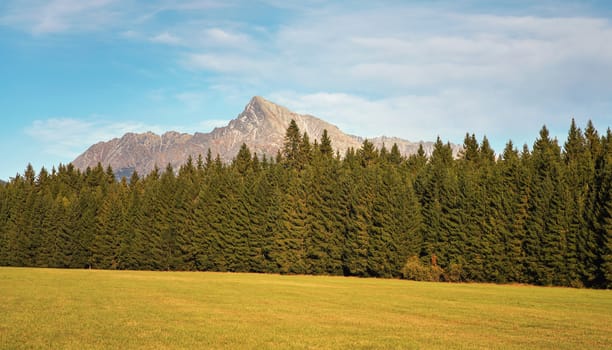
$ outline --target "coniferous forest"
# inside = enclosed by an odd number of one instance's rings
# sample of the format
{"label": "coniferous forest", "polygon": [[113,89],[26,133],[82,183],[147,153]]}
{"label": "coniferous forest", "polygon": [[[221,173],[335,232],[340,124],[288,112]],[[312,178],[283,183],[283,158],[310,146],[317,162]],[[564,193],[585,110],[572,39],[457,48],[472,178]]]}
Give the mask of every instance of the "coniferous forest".
{"label": "coniferous forest", "polygon": [[314,143],[292,121],[287,130],[284,146],[274,159],[257,156],[244,144],[230,165],[209,154],[189,159],[178,171],[169,166],[142,176],[136,173],[117,182],[112,169],[100,166],[81,171],[69,164],[36,173],[31,166],[6,184],[0,184],[0,265],[72,268],[229,271],[408,278],[418,280],[467,281],[605,288],[612,288],[612,135],[609,129],[601,136],[590,121],[583,131],[572,122],[564,144],[550,137],[544,126],[531,149],[525,145],[520,151],[509,141],[502,154],[496,156],[485,137],[479,142],[474,135],[466,135],[460,157],[454,158],[450,146],[438,139],[430,156],[421,148],[417,154],[404,158],[396,147],[377,149],[366,140],[360,148],[338,155],[326,133]]}

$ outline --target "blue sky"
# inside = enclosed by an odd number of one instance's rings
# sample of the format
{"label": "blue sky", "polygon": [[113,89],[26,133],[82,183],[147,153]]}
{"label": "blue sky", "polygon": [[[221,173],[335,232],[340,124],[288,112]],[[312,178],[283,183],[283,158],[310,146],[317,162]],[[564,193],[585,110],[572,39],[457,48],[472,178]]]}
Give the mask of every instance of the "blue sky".
{"label": "blue sky", "polygon": [[532,144],[544,123],[555,136],[564,141],[572,116],[583,127],[589,118],[602,133],[612,122],[612,6],[606,1],[335,1],[327,1],[105,0],[3,0],[0,4],[0,143],[3,155],[0,167],[0,179],[9,179],[31,162],[36,169],[69,162],[92,144],[133,132],[178,130],[184,132],[207,132],[237,116],[251,97],[258,94],[298,112],[309,113],[330,121],[349,133],[369,137],[381,135],[396,136],[415,141],[441,138],[460,144],[466,132],[475,133],[480,140],[485,133],[498,152],[510,138],[516,145]]}

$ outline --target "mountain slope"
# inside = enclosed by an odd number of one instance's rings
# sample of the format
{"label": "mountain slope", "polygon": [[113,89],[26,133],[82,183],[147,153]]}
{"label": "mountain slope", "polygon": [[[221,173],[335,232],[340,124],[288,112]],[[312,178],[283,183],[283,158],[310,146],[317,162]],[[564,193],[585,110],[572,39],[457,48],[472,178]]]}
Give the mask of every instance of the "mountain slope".
{"label": "mountain slope", "polygon": [[[313,116],[294,113],[286,108],[257,96],[252,98],[243,111],[225,127],[216,128],[209,133],[184,134],[172,131],[159,135],[149,132],[140,134],[128,133],[119,138],[95,144],[73,161],[73,165],[82,170],[94,166],[99,162],[105,166],[110,165],[118,176],[127,176],[135,170],[142,174],[147,174],[157,166],[162,168],[169,163],[175,168],[183,164],[190,155],[195,158],[200,154],[204,156],[209,148],[213,155],[219,154],[222,160],[229,161],[236,155],[241,145],[245,142],[252,151],[260,155],[265,154],[273,157],[282,146],[285,133],[291,119],[294,119],[302,132],[307,132],[312,141],[319,140],[324,130],[327,130],[333,146],[343,154],[350,147],[359,148],[363,142],[363,138],[343,133],[338,127]],[[371,140],[378,148],[385,144],[389,149],[393,143],[397,143],[401,153],[407,155],[415,153],[421,143],[428,154],[434,146],[432,142],[413,143],[399,138],[378,137]]]}

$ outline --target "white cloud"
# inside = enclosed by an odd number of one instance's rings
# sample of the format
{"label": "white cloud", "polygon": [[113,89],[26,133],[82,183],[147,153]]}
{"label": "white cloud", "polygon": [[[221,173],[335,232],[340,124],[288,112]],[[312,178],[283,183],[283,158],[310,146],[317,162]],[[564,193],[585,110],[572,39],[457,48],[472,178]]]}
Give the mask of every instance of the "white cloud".
{"label": "white cloud", "polygon": [[[439,137],[461,145],[466,132],[475,133],[479,138],[486,135],[499,153],[510,138],[519,146],[524,143],[531,144],[543,124],[548,124],[551,134],[561,140],[565,138],[569,123],[570,115],[554,113],[544,118],[540,109],[517,104],[507,109],[499,109],[500,105],[513,104],[509,96],[499,95],[494,92],[467,92],[460,90],[447,90],[433,95],[404,95],[380,98],[369,98],[350,94],[322,92],[309,94],[301,94],[289,91],[281,91],[269,94],[268,98],[297,112],[314,115],[330,122],[346,132],[364,137],[395,136],[414,141],[432,141]],[[578,123],[586,124],[586,118],[577,118]]]}
{"label": "white cloud", "polygon": [[231,46],[244,47],[248,45],[249,41],[249,37],[244,34],[238,33],[232,33],[228,31],[218,28],[212,28],[205,30],[206,39],[213,43],[222,45],[227,46]]}
{"label": "white cloud", "polygon": [[[188,13],[202,13],[207,11],[232,6],[225,1],[207,0],[176,1],[172,0],[141,1],[123,0],[3,0],[3,7],[4,13],[0,13],[0,25],[5,25],[27,31],[37,35],[96,30],[107,30],[115,26],[122,27],[155,23],[160,14],[171,12]],[[132,32],[128,30],[122,34]],[[150,35],[142,38],[150,38]]]}
{"label": "white cloud", "polygon": [[152,131],[158,133],[165,131],[162,127],[152,125],[148,125],[138,122],[116,122],[102,121],[92,118],[88,120],[69,118],[52,118],[44,120],[37,120],[25,129],[25,133],[36,140],[43,145],[44,152],[50,155],[58,156],[67,159],[73,159],[92,145],[101,141],[106,141],[116,137],[120,137],[127,132],[141,132]]}
{"label": "white cloud", "polygon": [[167,11],[195,11],[208,10],[217,8],[221,8],[230,6],[229,2],[225,1],[211,0],[185,0],[181,1],[171,0],[164,0],[160,2],[160,10]]}
{"label": "white cloud", "polygon": [[331,120],[347,131],[368,136],[384,134],[416,139],[440,136],[461,142],[466,131],[497,138],[498,146],[511,138],[518,144],[531,141],[543,124],[566,131],[571,115],[581,119],[593,118],[601,124],[610,123],[603,119],[611,107],[612,83],[612,24],[609,19],[586,17],[546,17],[466,14],[414,9],[409,6],[327,14],[323,12],[308,13],[283,25],[255,43],[255,50],[245,51],[238,48],[229,51],[192,53],[182,62],[190,68],[219,74],[218,84],[245,81],[258,81],[263,94],[290,107]]}
{"label": "white cloud", "polygon": [[237,32],[233,32],[215,27],[207,29],[201,30],[198,24],[180,26],[175,29],[175,33],[164,31],[150,37],[149,41],[153,43],[175,46],[199,50],[205,50],[214,51],[222,49],[239,50],[249,50],[253,47],[251,38],[245,34]]}
{"label": "white cloud", "polygon": [[[517,15],[467,13],[437,6],[433,9],[399,2],[391,6],[354,5],[349,7],[324,3],[290,6],[282,10],[284,17],[263,28],[254,22],[246,23],[233,19],[202,16],[222,4],[215,1],[157,1],[147,7],[142,21],[130,22],[124,11],[118,11],[117,0],[54,0],[47,2],[35,0],[21,7],[10,6],[0,22],[25,27],[40,33],[92,28],[117,18],[124,19],[122,37],[166,45],[180,67],[189,69],[194,77],[192,84],[184,89],[199,90],[151,96],[157,101],[172,102],[180,101],[186,110],[199,110],[205,103],[205,94],[216,89],[232,92],[232,100],[248,91],[263,95],[297,110],[329,119],[347,131],[368,136],[384,134],[414,139],[431,139],[438,135],[460,142],[466,131],[498,137],[503,144],[510,137],[518,144],[529,140],[543,123],[565,131],[570,116],[593,119],[605,128],[612,108],[612,25],[610,19],[556,12],[557,16]],[[177,21],[161,20],[159,13],[176,12]],[[274,1],[267,1],[274,6],[285,7]],[[172,87],[170,91],[181,91],[182,87]]]}
{"label": "white cloud", "polygon": [[180,45],[184,44],[182,39],[167,32],[164,32],[150,38],[151,43],[152,42],[170,45]]}
{"label": "white cloud", "polygon": [[114,5],[119,2],[116,0],[90,0],[86,1],[76,0],[53,0],[49,1],[35,0],[23,2],[10,2],[7,6],[7,11],[4,15],[0,17],[0,23],[7,25],[25,29],[35,34],[44,34],[64,32],[70,30],[100,29],[106,24],[110,23],[116,14],[112,9]]}
{"label": "white cloud", "polygon": [[[324,92],[302,95],[289,92],[272,93],[269,98],[301,113],[311,114],[324,119],[336,125],[345,132],[367,137],[384,136],[397,136],[416,141],[423,139],[431,140],[440,135],[454,139],[463,135],[455,133],[453,122],[449,122],[444,118],[446,110],[452,103],[446,102],[450,97],[428,96],[413,96],[407,95],[388,98],[373,99],[342,93],[332,93]],[[459,119],[455,123],[460,124]]]}
{"label": "white cloud", "polygon": [[45,154],[59,157],[70,160],[75,158],[89,147],[99,142],[108,141],[114,138],[118,138],[129,132],[142,133],[150,131],[158,134],[162,134],[168,131],[175,131],[188,133],[201,132],[209,132],[215,127],[220,127],[228,124],[230,120],[220,119],[209,119],[200,121],[192,125],[154,125],[133,121],[116,122],[105,120],[99,117],[91,117],[87,119],[63,118],[52,118],[34,121],[24,130],[26,135],[30,136],[40,144]]}
{"label": "white cloud", "polygon": [[217,27],[213,27],[202,29],[202,23],[198,22],[190,22],[174,27],[171,33],[167,30],[150,37],[149,41],[154,43],[177,46],[192,50],[204,50],[212,52],[229,51],[237,51],[241,52],[252,51],[256,44],[254,40],[248,35],[236,30],[224,29]]}
{"label": "white cloud", "polygon": [[263,72],[270,68],[275,68],[270,66],[273,62],[268,62],[258,61],[258,59],[235,54],[226,54],[210,52],[211,53],[206,53],[188,54],[182,62],[188,68],[199,70],[207,70],[224,73],[236,73],[247,74],[246,78],[259,75]]}

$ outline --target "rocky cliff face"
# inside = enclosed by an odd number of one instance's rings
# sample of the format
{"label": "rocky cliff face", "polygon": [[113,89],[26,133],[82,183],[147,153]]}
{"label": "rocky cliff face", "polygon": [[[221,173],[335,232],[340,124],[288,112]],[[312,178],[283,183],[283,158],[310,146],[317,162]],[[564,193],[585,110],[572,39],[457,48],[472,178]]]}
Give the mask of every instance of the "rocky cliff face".
{"label": "rocky cliff face", "polygon": [[[345,134],[337,127],[313,116],[298,114],[257,96],[252,98],[243,111],[225,127],[216,128],[210,133],[185,134],[172,131],[159,135],[149,132],[141,134],[128,133],[119,138],[95,144],[73,161],[74,166],[83,170],[89,167],[95,167],[99,161],[105,166],[110,165],[118,176],[128,176],[135,170],[140,174],[146,174],[153,170],[156,165],[163,169],[168,163],[176,168],[183,164],[189,156],[196,158],[200,155],[205,156],[209,148],[213,155],[219,154],[222,160],[229,161],[235,156],[243,143],[260,156],[264,154],[273,157],[282,146],[285,133],[291,119],[295,120],[302,133],[307,132],[313,143],[314,139],[320,140],[323,130],[327,130],[333,147],[343,153],[350,147],[358,149],[365,140],[361,137]],[[379,148],[384,144],[389,148],[396,142],[402,154],[407,155],[415,153],[421,143],[428,154],[434,146],[432,142],[415,143],[393,137],[378,137],[370,140]]]}

